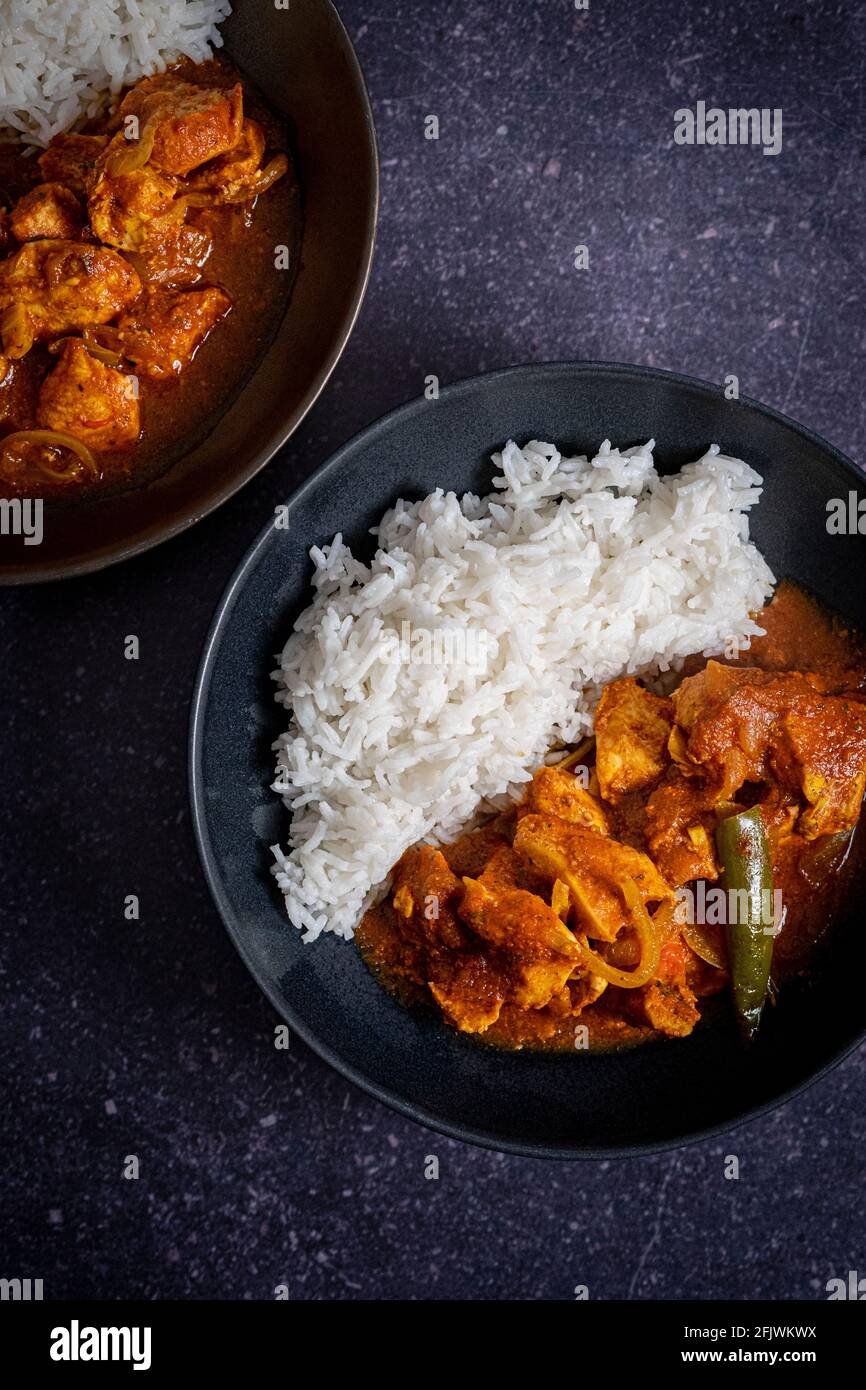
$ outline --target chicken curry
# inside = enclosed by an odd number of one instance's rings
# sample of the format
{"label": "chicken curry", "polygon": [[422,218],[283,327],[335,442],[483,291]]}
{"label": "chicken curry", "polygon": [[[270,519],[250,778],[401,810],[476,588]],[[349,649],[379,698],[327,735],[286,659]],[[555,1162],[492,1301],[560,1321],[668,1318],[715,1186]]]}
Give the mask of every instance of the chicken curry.
{"label": "chicken curry", "polygon": [[605,1047],[692,1033],[710,996],[729,999],[746,1039],[754,1037],[764,1005],[786,979],[808,971],[859,855],[853,841],[866,784],[866,657],[858,639],[793,585],[783,583],[759,619],[766,632],[737,657],[690,661],[671,694],[659,695],[631,677],[605,686],[596,712],[593,740],[535,772],[519,805],[449,845],[415,845],[396,864],[388,897],[365,914],[356,938],[371,968],[406,1000],[433,1003],[449,1025],[502,1046]]}
{"label": "chicken curry", "polygon": [[290,291],[299,234],[298,196],[290,165],[287,131],[226,60],[179,64],[165,73],[142,80],[124,94],[112,116],[78,132],[58,135],[37,159],[16,146],[0,146],[0,304],[0,493],[61,497],[148,481],[201,441],[254,369],[280,324]]}

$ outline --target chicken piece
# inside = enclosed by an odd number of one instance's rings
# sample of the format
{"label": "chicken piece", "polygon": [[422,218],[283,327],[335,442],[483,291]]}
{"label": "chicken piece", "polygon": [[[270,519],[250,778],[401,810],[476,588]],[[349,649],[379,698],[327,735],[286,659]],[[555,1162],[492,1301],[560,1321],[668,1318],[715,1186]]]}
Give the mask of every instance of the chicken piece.
{"label": "chicken piece", "polygon": [[[785,741],[793,759],[792,780],[796,779],[808,806],[795,824],[798,832],[806,841],[848,830],[857,825],[866,788],[866,712],[861,704],[839,697],[826,697],[823,707],[799,709],[785,716],[783,722]],[[782,766],[782,755],[777,749],[775,760],[777,769]]]}
{"label": "chicken piece", "polygon": [[34,342],[73,330],[106,323],[138,297],[141,287],[139,277],[131,265],[115,251],[99,245],[60,239],[46,239],[26,243],[19,251],[0,264],[0,316],[4,352],[12,358],[23,357]]}
{"label": "chicken piece", "polygon": [[574,969],[579,966],[581,959],[579,946],[572,934],[552,909],[539,897],[523,890],[504,887],[495,893],[479,880],[466,879],[464,896],[458,910],[461,917],[479,937],[494,947],[510,984],[507,1000],[522,1008],[541,1008],[559,992]]}
{"label": "chicken piece", "polygon": [[395,867],[393,905],[401,938],[413,949],[411,975],[425,983],[449,1020],[461,1031],[483,1032],[498,1018],[506,993],[506,982],[470,931],[457,917],[457,908],[463,896],[463,885],[450,869],[442,853],[428,845],[419,845],[407,851]]}
{"label": "chicken piece", "polygon": [[11,213],[11,229],[16,239],[21,242],[47,238],[62,239],[74,239],[84,226],[84,212],[78,199],[69,188],[60,183],[51,182],[37,185],[17,201]]}
{"label": "chicken piece", "polygon": [[451,950],[460,950],[468,944],[468,934],[457,920],[456,907],[462,895],[462,884],[450,868],[443,854],[429,845],[422,844],[408,849],[395,866],[392,889],[394,906],[400,917],[400,931],[429,945],[441,945]]}
{"label": "chicken piece", "polygon": [[253,181],[258,173],[265,153],[266,143],[264,131],[260,123],[245,117],[239,141],[234,148],[196,170],[188,180],[189,190],[212,193],[217,202],[229,199],[235,202],[242,193],[244,186]]}
{"label": "chicken piece", "polygon": [[542,767],[534,775],[519,814],[536,814],[556,817],[567,822],[586,826],[603,834],[608,834],[609,824],[606,810],[590,792],[586,790],[572,773],[552,767]]}
{"label": "chicken piece", "polygon": [[184,204],[174,202],[178,187],[177,181],[164,175],[147,165],[137,168],[126,168],[122,156],[130,150],[122,134],[115,138],[99,161],[89,184],[88,213],[93,232],[101,241],[124,250],[145,252],[159,246],[185,212]]}
{"label": "chicken piece", "polygon": [[188,223],[174,223],[161,237],[159,245],[141,257],[141,276],[145,284],[156,284],[175,289],[192,288],[201,281],[203,269],[211,254],[213,247],[213,237],[205,227]]}
{"label": "chicken piece", "polygon": [[626,1008],[638,1021],[645,1022],[667,1036],[680,1037],[690,1035],[700,1018],[696,997],[687,979],[689,950],[682,942],[672,940],[665,943],[662,948],[656,978],[644,986],[630,993],[634,996],[625,1000]]}
{"label": "chicken piece", "polygon": [[241,139],[243,124],[243,90],[240,82],[229,89],[201,87],[178,79],[167,73],[157,78],[139,82],[124,98],[117,113],[126,130],[130,129],[125,118],[135,115],[138,119],[140,138],[145,139],[148,127],[153,127],[153,141],[148,163],[166,175],[185,176],[201,165],[233,150]]}
{"label": "chicken piece", "polygon": [[218,320],[231,309],[231,299],[226,292],[216,286],[204,289],[181,292],[154,290],[148,291],[141,301],[119,319],[117,336],[122,353],[134,363],[138,371],[152,378],[163,378],[179,374],[192,359],[196,351]]}
{"label": "chicken piece", "polygon": [[[608,979],[587,969],[584,973],[574,972],[559,995],[562,1007],[572,1016],[577,1016],[586,1008],[595,1002],[608,987]],[[557,878],[550,893],[551,908],[562,920],[567,921],[571,906],[571,893],[567,885]]]}
{"label": "chicken piece", "polygon": [[732,800],[745,782],[774,785],[808,803],[796,826],[806,840],[852,828],[858,819],[866,782],[866,709],[860,702],[841,696],[820,694],[807,674],[771,672],[750,668],[732,668],[710,661],[704,671],[684,681],[674,697],[676,720],[686,738],[685,755],[701,770],[721,803]]}
{"label": "chicken piece", "polygon": [[11,246],[12,242],[11,224],[9,212],[4,207],[0,206],[0,256],[4,256]]}
{"label": "chicken piece", "polygon": [[109,137],[104,135],[61,134],[54,137],[43,153],[39,156],[38,163],[45,180],[62,184],[78,195],[86,195],[88,181],[98,159],[109,143]]}
{"label": "chicken piece", "polygon": [[631,920],[620,887],[624,879],[632,879],[644,905],[674,899],[674,894],[648,856],[635,849],[585,827],[569,825],[559,819],[531,814],[520,819],[514,839],[515,850],[524,854],[553,881],[558,878],[568,886],[581,928],[589,937],[611,942]]}
{"label": "chicken piece", "polygon": [[140,422],[137,384],[134,378],[110,367],[93,357],[81,340],[70,339],[64,342],[57,365],[44,381],[39,392],[37,423],[40,427],[66,432],[81,440],[95,452],[122,450],[136,444],[140,431]]}
{"label": "chicken piece", "polygon": [[590,972],[583,974],[574,973],[567,983],[566,988],[568,995],[569,1011],[572,1016],[577,1017],[586,1009],[596,1002],[608,988],[608,982],[603,976]]}
{"label": "chicken piece", "polygon": [[492,891],[497,892],[504,888],[519,888],[548,900],[551,894],[549,878],[540,872],[525,855],[516,850],[509,842],[495,849],[487,859],[482,871],[464,870],[463,876],[475,877]]}
{"label": "chicken piece", "polygon": [[461,879],[465,876],[478,877],[496,851],[504,847],[510,848],[513,832],[514,808],[510,806],[505,813],[461,835],[455,840],[449,842],[445,854],[450,868]]}
{"label": "chicken piece", "polygon": [[601,795],[606,801],[615,802],[628,793],[646,790],[658,782],[669,762],[667,747],[673,721],[673,708],[670,700],[659,697],[642,687],[631,677],[607,684],[602,694],[595,716],[596,768]]}
{"label": "chicken piece", "polygon": [[[497,847],[489,857],[481,873],[477,876],[479,881],[491,891],[495,893],[504,889],[522,888],[532,891],[532,887],[524,881],[524,863],[515,853],[510,844],[506,843]],[[470,873],[463,877],[473,877]]]}
{"label": "chicken piece", "polygon": [[713,792],[682,777],[678,771],[673,771],[652,794],[647,804],[645,822],[645,833],[650,854],[667,882],[674,887],[699,879],[714,881],[720,873],[714,846],[715,815],[713,809],[717,799]]}
{"label": "chicken piece", "polygon": [[504,1002],[506,985],[494,964],[482,952],[459,959],[449,977],[427,981],[430,992],[448,1019],[461,1031],[471,1033],[483,1033],[499,1018]]}
{"label": "chicken piece", "polygon": [[761,693],[780,679],[777,675],[756,669],[726,666],[711,660],[701,672],[684,680],[673,696],[677,734],[675,741],[678,764],[688,763],[714,784],[719,801],[730,801],[746,780],[762,780],[768,771],[765,758],[774,717],[773,700],[762,702]]}

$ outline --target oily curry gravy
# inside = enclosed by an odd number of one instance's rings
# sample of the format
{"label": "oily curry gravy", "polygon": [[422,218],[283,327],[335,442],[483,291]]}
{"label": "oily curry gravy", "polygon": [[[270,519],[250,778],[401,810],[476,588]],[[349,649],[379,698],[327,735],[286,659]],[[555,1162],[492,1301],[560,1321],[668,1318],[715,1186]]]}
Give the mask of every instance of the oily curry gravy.
{"label": "oily curry gravy", "polygon": [[[255,370],[284,316],[298,262],[301,231],[300,197],[291,162],[288,128],[227,60],[180,62],[162,78],[144,80],[129,92],[122,107],[139,113],[142,145],[156,128],[156,145],[142,169],[98,175],[111,139],[122,140],[118,115],[86,127],[90,148],[77,137],[58,137],[39,160],[15,145],[0,145],[0,258],[0,495],[22,493],[65,500],[139,485],[158,475],[204,439]],[[22,297],[44,291],[41,282],[25,287],[10,267],[29,255],[44,273],[46,295],[66,295],[58,317],[39,323],[31,346],[17,342]],[[138,299],[124,289],[101,310],[76,301],[76,270],[89,258],[97,276],[105,266],[136,278]],[[231,100],[238,141],[235,151],[212,156],[227,143],[195,146],[196,101],[205,104],[209,94],[216,107]],[[193,153],[168,166],[185,172],[166,175],[158,165],[161,131],[176,112],[175,129],[188,127]],[[123,417],[127,375],[135,379],[139,414],[128,429]],[[39,222],[39,197],[60,220]],[[78,410],[68,397],[75,389],[89,406]],[[96,465],[73,451],[77,439]],[[176,84],[162,102],[160,83]],[[49,259],[38,259],[49,245],[59,250]]]}
{"label": "oily curry gravy", "polygon": [[[399,861],[388,896],[366,913],[355,936],[364,958],[382,982],[409,1006],[437,1005],[446,1023],[502,1048],[609,1048],[691,1033],[705,1009],[744,1008],[737,941],[710,920],[681,926],[664,897],[669,883],[694,890],[720,877],[711,827],[721,816],[749,826],[757,813],[767,833],[773,887],[785,908],[774,924],[771,971],[762,986],[769,1005],[788,981],[815,970],[827,931],[865,857],[858,823],[862,786],[851,770],[866,751],[866,658],[860,639],[792,583],[782,583],[758,620],[765,630],[739,658],[688,661],[669,702],[626,680],[607,687],[596,717],[596,746],[579,754],[589,779],[587,792],[578,785],[573,758],[537,773],[522,804],[438,850],[416,846]],[[709,797],[699,760],[730,773],[729,747],[738,740],[739,773],[730,776],[723,804]],[[633,897],[631,916],[620,900],[610,931],[604,913],[616,905],[604,886],[605,853]],[[660,938],[641,988],[619,987],[642,962],[641,923]],[[447,921],[421,923],[427,901],[447,903]],[[788,766],[785,749],[796,737],[801,765]],[[651,749],[657,768],[641,772],[640,757]],[[621,760],[626,735],[634,744],[631,766]],[[813,790],[818,776],[834,790],[830,798]],[[517,956],[522,931],[535,935]],[[563,868],[570,854],[576,878]],[[758,751],[776,739],[769,757]]]}

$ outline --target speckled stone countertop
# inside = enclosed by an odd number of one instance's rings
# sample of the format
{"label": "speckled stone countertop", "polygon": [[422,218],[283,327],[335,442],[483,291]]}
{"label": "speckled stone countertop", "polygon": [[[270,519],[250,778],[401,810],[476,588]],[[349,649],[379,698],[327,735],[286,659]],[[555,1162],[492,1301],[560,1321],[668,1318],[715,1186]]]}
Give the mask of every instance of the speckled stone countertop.
{"label": "speckled stone countertop", "polygon": [[[275,1052],[273,1014],[231,947],[203,883],[190,829],[185,770],[188,705],[201,644],[224,583],[275,504],[359,427],[422,390],[427,372],[446,380],[520,361],[573,357],[649,363],[717,381],[736,373],[743,392],[790,413],[860,461],[864,456],[864,10],[830,0],[672,5],[668,1],[592,0],[586,12],[567,0],[344,1],[341,8],[368,78],[380,139],[383,197],[373,280],[355,334],[328,390],[287,448],[242,494],[188,534],[137,560],[88,579],[0,596],[3,815],[0,860],[1,1275],[43,1277],[47,1296],[268,1298],[284,1282],[293,1298],[568,1298],[584,1283],[593,1298],[822,1298],[827,1278],[866,1267],[866,1054],[861,1050],[797,1101],[723,1139],[652,1158],[580,1165],[521,1161],[434,1137],[353,1089],[301,1045]],[[676,147],[673,111],[697,103],[783,109],[784,149]],[[123,919],[126,894],[141,894],[141,921]],[[141,660],[123,660],[124,636],[140,636]],[[439,1155],[440,1181],[424,1181],[424,1157]],[[139,1156],[139,1181],[122,1179],[126,1155]],[[424,140],[424,118],[439,117],[440,140]],[[574,270],[574,246],[588,246],[589,270]],[[726,1155],[739,1157],[740,1180],[725,1180]]]}

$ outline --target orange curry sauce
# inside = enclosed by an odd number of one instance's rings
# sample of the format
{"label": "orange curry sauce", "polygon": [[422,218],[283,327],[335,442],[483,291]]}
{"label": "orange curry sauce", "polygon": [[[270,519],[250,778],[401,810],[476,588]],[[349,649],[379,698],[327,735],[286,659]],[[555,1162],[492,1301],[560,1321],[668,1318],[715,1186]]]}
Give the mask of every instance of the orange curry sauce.
{"label": "orange curry sauce", "polygon": [[[814,967],[829,926],[864,859],[863,836],[858,827],[840,848],[829,835],[810,842],[793,835],[773,857],[774,886],[781,889],[787,913],[774,945],[773,980],[776,985],[798,975],[807,975]],[[801,671],[818,672],[828,686],[866,697],[866,654],[857,636],[794,585],[784,581],[757,620],[766,630],[739,659],[722,663],[779,672]],[[536,1009],[504,1005],[498,1018],[487,1030],[471,1035],[483,1043],[510,1049],[525,1047],[563,1050],[583,1046],[600,1050],[631,1045],[664,1035],[639,1017],[627,997],[640,992],[609,986],[596,1002],[589,1004],[576,1016],[551,1005]],[[428,1008],[434,1005],[425,981],[413,969],[414,957],[401,936],[392,894],[366,913],[355,936],[365,961],[382,983],[408,1006]],[[459,877],[479,877],[494,850],[514,835],[516,809],[440,848],[450,869]],[[647,798],[625,796],[614,806],[606,806],[613,837],[645,850],[643,809]],[[692,983],[702,1013],[704,998],[726,991],[727,975],[694,957]],[[692,658],[677,681],[701,671],[707,665],[703,658]],[[720,927],[717,943],[724,954],[724,935]]]}
{"label": "orange curry sauce", "polygon": [[[99,477],[77,462],[74,453],[58,450],[44,455],[42,468],[26,453],[36,445],[12,444],[3,452],[4,438],[45,426],[45,396],[40,410],[40,391],[47,377],[57,368],[65,337],[79,335],[75,326],[53,336],[42,334],[24,356],[0,352],[0,495],[28,494],[68,500],[95,491],[106,493],[140,485],[161,474],[205,438],[255,370],[280,326],[298,265],[301,230],[300,194],[292,168],[288,128],[229,62],[221,58],[197,65],[183,59],[167,75],[204,88],[228,90],[242,84],[244,129],[256,122],[264,137],[261,168],[281,154],[289,170],[261,194],[229,203],[207,197],[209,172],[220,163],[212,160],[175,181],[175,205],[188,200],[181,237],[142,253],[115,242],[107,249],[125,259],[142,281],[142,296],[123,312],[128,313],[146,302],[147,290],[184,293],[210,290],[220,309],[188,357],[157,376],[123,357],[123,344],[116,341],[117,316],[84,332],[85,340],[110,351],[120,348],[118,371],[136,376],[140,421],[138,438],[119,447],[93,445]],[[13,232],[15,205],[37,185],[59,185],[66,175],[63,160],[42,162],[16,144],[0,144],[0,268],[23,248]],[[87,184],[60,191],[76,217],[85,219],[79,230],[67,234],[71,241],[101,247],[92,225]],[[117,128],[111,117],[88,124],[82,133],[99,136]]]}

